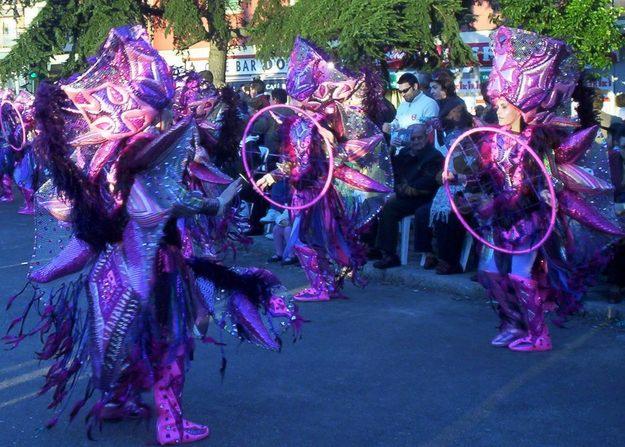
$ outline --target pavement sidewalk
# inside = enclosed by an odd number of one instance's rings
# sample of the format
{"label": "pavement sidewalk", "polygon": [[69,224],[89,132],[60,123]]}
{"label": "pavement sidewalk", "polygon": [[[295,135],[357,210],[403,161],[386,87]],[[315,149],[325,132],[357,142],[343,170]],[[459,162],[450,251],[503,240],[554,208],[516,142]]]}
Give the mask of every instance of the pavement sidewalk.
{"label": "pavement sidewalk", "polygon": [[[384,270],[380,270],[373,267],[371,262],[366,264],[363,272],[370,282],[384,284],[403,286],[415,291],[426,292],[432,292],[455,295],[460,298],[486,301],[486,296],[483,289],[477,282],[471,281],[472,272],[452,275],[438,275],[429,270],[425,270],[419,266],[416,259],[409,259],[408,265]],[[617,303],[610,302],[609,285],[600,283],[586,294],[582,316],[588,318],[602,322],[610,322],[625,327],[625,302]],[[273,253],[273,242],[261,236],[256,236],[251,250],[268,259]],[[267,265],[271,268],[271,264]]]}

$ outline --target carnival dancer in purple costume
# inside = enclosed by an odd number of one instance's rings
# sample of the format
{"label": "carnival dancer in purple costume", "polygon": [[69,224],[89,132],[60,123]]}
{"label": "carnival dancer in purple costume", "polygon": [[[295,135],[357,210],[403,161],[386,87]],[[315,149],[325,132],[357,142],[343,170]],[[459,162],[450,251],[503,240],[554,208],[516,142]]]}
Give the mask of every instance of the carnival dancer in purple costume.
{"label": "carnival dancer in purple costume", "polygon": [[[602,193],[607,189],[605,183],[589,174],[574,163],[590,146],[598,127],[588,125],[583,100],[578,109],[580,123],[556,116],[555,109],[569,100],[576,90],[580,93],[578,64],[570,48],[563,42],[522,30],[501,27],[492,36],[494,62],[488,85],[489,98],[496,107],[500,126],[516,135],[516,139],[493,133],[481,144],[481,172],[497,184],[497,189],[482,197],[476,219],[483,222],[496,218],[504,224],[492,224],[490,239],[496,245],[513,251],[529,250],[545,228],[545,216],[539,211],[545,203],[558,207],[554,230],[543,245],[526,253],[506,254],[485,247],[481,255],[478,277],[492,301],[496,303],[501,322],[500,333],[491,341],[494,346],[508,347],[516,351],[544,351],[553,348],[544,314],[556,308],[562,315],[577,310],[588,271],[597,262],[596,258],[586,258],[584,266],[570,262],[575,247],[569,227],[571,218],[594,230],[613,235],[622,234],[622,230],[603,217],[586,202],[585,195]],[[551,175],[557,198],[552,198],[537,176],[533,179],[528,155],[518,141],[526,143],[539,155]],[[581,125],[586,128],[571,133],[568,129]]]}
{"label": "carnival dancer in purple costume", "polygon": [[359,237],[360,230],[377,214],[393,186],[392,170],[388,150],[382,133],[368,115],[382,102],[382,92],[380,86],[369,73],[356,74],[335,65],[327,55],[302,38],[297,38],[291,55],[287,77],[287,92],[298,106],[311,113],[323,128],[324,135],[320,135],[314,123],[302,117],[284,120],[285,142],[283,152],[285,159],[276,172],[266,175],[257,184],[262,188],[270,186],[280,174],[287,176],[293,189],[292,206],[303,206],[319,195],[328,172],[328,167],[324,155],[324,138],[331,143],[335,159],[333,183],[323,198],[312,206],[292,213],[293,227],[289,244],[293,248],[312,285],[296,295],[295,299],[302,301],[324,301],[340,296],[344,278],[349,277],[357,284],[363,285],[358,273],[366,261],[365,248]]}
{"label": "carnival dancer in purple costume", "polygon": [[[193,160],[189,162],[185,176],[185,182],[190,190],[197,191],[206,197],[216,197],[234,180],[216,165],[228,166],[230,155],[237,153],[242,130],[242,122],[237,111],[237,96],[228,86],[218,90],[196,72],[185,72],[178,75],[178,79],[174,103],[174,123],[192,116],[196,123],[199,134],[199,142],[196,146]],[[198,214],[181,219],[179,223],[184,251],[187,255],[206,256],[216,259],[223,259],[229,251],[236,252],[236,244],[249,245],[252,241],[244,232],[249,229],[249,220],[240,213],[239,205],[225,208],[223,215],[213,216]]]}
{"label": "carnival dancer in purple costume", "polygon": [[32,144],[34,125],[33,106],[34,96],[23,89],[15,98],[10,92],[5,92],[0,108],[0,118],[2,126],[3,140],[2,149],[0,149],[0,169],[2,176],[2,190],[1,201],[13,201],[12,186],[12,180],[18,186],[24,198],[24,204],[17,212],[21,214],[32,215],[34,211],[33,203],[38,171]]}
{"label": "carnival dancer in purple costume", "polygon": [[[150,412],[139,396],[152,389],[156,408],[156,439],[162,446],[196,441],[209,436],[209,427],[183,419],[181,400],[186,365],[194,350],[193,333],[200,333],[204,341],[212,340],[205,333],[209,319],[231,334],[271,350],[280,349],[280,333],[298,322],[294,309],[277,278],[267,271],[253,268],[228,268],[210,259],[185,253],[178,224],[180,218],[200,214],[221,214],[241,187],[233,181],[216,199],[186,187],[184,177],[200,140],[194,120],[186,118],[170,128],[174,81],[165,62],[150,44],[145,31],[139,26],[112,29],[90,69],[60,85],[42,84],[37,94],[36,113],[38,132],[37,148],[53,176],[37,192],[36,241],[30,278],[36,290],[23,315],[14,320],[5,341],[16,346],[28,335],[39,335],[45,343],[38,357],[52,362],[42,391],[55,390],[51,407],[60,412],[66,407],[68,395],[85,368],[92,368],[84,398],[74,404],[69,415],[72,419],[96,390],[100,395],[88,415],[91,428],[105,419],[144,416]],[[28,312],[37,309],[41,318],[32,330],[26,327]],[[54,426],[59,414],[48,423]]]}
{"label": "carnival dancer in purple costume", "polygon": [[[14,151],[8,143],[4,135],[1,135],[0,142],[0,202],[11,202],[14,200],[14,196],[12,186],[13,181],[12,178],[15,164],[14,157]],[[6,101],[11,100],[15,97],[12,92],[4,89],[0,89],[0,103],[4,103]]]}

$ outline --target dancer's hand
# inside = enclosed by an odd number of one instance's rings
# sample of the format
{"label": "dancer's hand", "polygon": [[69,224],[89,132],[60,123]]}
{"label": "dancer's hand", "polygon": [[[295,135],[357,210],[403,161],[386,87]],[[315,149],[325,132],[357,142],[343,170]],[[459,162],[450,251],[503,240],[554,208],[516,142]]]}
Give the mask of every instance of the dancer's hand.
{"label": "dancer's hand", "polygon": [[256,182],[256,185],[263,191],[267,188],[274,184],[276,181],[272,174],[266,174]]}
{"label": "dancer's hand", "polygon": [[289,176],[295,164],[289,161],[284,161],[286,162],[280,162],[276,164],[277,169],[283,174]]}
{"label": "dancer's hand", "polygon": [[324,127],[322,127],[318,130],[320,135],[332,145],[336,145],[336,139],[334,133],[330,130]]}
{"label": "dancer's hand", "polygon": [[546,203],[551,206],[552,204],[555,200],[556,199],[552,198],[550,191],[545,189],[540,192],[540,196],[542,200]]}
{"label": "dancer's hand", "polygon": [[239,194],[242,188],[242,179],[239,178],[231,183],[220,195],[219,198],[220,204],[224,207],[231,203],[235,196]]}
{"label": "dancer's hand", "polygon": [[442,181],[451,184],[463,184],[465,183],[467,178],[466,175],[460,174],[456,174],[452,172],[448,171],[443,171],[442,174]]}

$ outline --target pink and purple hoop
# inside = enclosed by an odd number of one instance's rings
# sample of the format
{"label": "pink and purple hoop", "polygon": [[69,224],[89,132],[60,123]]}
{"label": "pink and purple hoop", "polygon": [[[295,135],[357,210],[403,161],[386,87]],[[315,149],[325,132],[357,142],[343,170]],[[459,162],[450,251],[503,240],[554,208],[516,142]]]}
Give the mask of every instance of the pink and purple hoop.
{"label": "pink and purple hoop", "polygon": [[[25,145],[26,141],[26,132],[24,123],[21,114],[14,105],[11,101],[4,100],[0,105],[0,127],[4,138],[8,145],[17,151],[21,151]],[[22,138],[19,147],[13,145],[8,137],[10,134],[5,127],[5,121],[2,117],[2,112],[4,108],[5,104],[10,106],[17,116],[21,127]]]}
{"label": "pink and purple hoop", "polygon": [[[327,192],[333,180],[334,162],[334,157],[331,144],[327,137],[323,133],[324,128],[319,123],[311,114],[301,108],[285,104],[275,104],[263,108],[254,114],[248,122],[245,128],[242,139],[242,160],[247,177],[255,191],[271,204],[277,207],[294,211],[309,208],[322,199]],[[253,174],[247,161],[246,152],[246,140],[250,130],[255,120],[264,113],[277,108],[284,108],[289,109],[306,118],[310,119],[317,128],[325,143],[327,149],[326,153],[328,157],[328,170],[326,179],[323,188],[316,197],[304,205],[297,206],[293,206],[282,204],[273,200],[262,191],[256,184]]]}
{"label": "pink and purple hoop", "polygon": [[450,186],[448,181],[444,181],[445,191],[449,201],[454,212],[464,227],[472,236],[485,245],[499,252],[512,255],[518,255],[528,253],[534,251],[544,244],[551,234],[555,226],[557,211],[557,206],[555,201],[556,193],[550,175],[540,158],[531,147],[515,135],[502,129],[493,127],[478,127],[469,130],[460,135],[451,146],[445,158],[444,166],[443,170],[444,178],[448,177],[450,163],[455,149],[463,139],[473,134],[481,132],[493,132],[516,140],[534,160],[538,165],[547,182],[547,187],[550,194],[550,202],[551,212],[549,225],[543,237],[538,242],[526,249],[512,250],[507,249],[497,246],[480,236],[467,222],[459,211],[456,205],[450,190]]}

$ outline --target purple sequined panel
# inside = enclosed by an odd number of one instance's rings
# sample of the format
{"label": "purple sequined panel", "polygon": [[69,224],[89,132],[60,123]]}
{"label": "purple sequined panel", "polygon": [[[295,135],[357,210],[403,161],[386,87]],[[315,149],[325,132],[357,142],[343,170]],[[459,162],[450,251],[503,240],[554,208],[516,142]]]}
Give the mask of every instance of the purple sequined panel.
{"label": "purple sequined panel", "polygon": [[73,81],[63,86],[65,92],[89,125],[93,135],[84,135],[82,139],[86,143],[96,141],[98,136],[104,139],[118,139],[130,136],[146,128],[152,121],[158,111],[171,103],[174,95],[174,85],[169,68],[165,61],[150,44],[145,30],[141,26],[116,28],[112,30],[92,66],[83,74]]}
{"label": "purple sequined panel", "polygon": [[577,83],[579,72],[576,60],[570,47],[563,42],[549,37],[544,37],[529,31],[504,27],[499,27],[491,37],[491,45],[494,53],[493,66],[489,79],[488,94],[492,101],[501,96],[525,113],[539,109],[550,110],[570,98]]}

